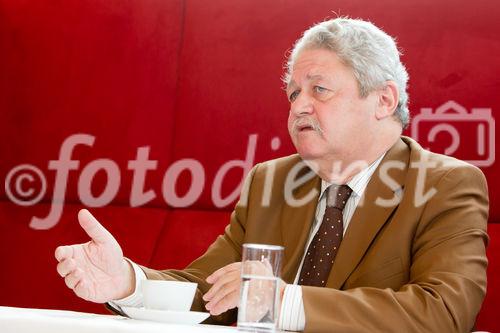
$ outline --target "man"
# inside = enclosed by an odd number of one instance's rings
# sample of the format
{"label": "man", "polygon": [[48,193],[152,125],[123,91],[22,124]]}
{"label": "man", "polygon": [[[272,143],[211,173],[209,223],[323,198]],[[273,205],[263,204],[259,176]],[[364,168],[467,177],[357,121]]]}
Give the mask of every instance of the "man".
{"label": "man", "polygon": [[309,29],[295,45],[289,59],[285,78],[290,106],[288,129],[298,154],[256,165],[248,176],[239,202],[224,233],[210,247],[205,254],[183,270],[158,271],[138,266],[124,258],[120,247],[112,235],[84,209],[79,214],[80,224],[92,239],[87,244],[57,247],[58,272],[79,297],[96,302],[109,302],[117,310],[122,306],[139,306],[143,303],[137,287],[141,279],[189,280],[199,283],[192,310],[208,310],[212,314],[211,321],[217,323],[233,323],[239,295],[241,248],[243,243],[281,244],[285,247],[279,328],[312,332],[467,332],[471,330],[485,294],[487,260],[485,255],[488,202],[486,182],[479,169],[460,161],[423,150],[414,140],[400,136],[409,121],[406,88],[408,77],[393,39],[370,23],[358,20],[338,18],[315,25]]}

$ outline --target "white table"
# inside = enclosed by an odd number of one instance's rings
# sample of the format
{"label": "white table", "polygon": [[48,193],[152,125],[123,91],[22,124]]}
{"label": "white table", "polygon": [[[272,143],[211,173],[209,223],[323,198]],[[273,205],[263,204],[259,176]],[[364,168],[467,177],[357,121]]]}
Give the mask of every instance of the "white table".
{"label": "white table", "polygon": [[189,333],[193,332],[224,333],[237,332],[237,328],[211,325],[184,325],[160,323],[130,319],[123,317],[111,315],[103,315],[70,311],[3,307],[0,306],[0,333],[29,333],[33,332],[40,333],[94,333],[107,332],[120,333],[124,332],[145,333]]}

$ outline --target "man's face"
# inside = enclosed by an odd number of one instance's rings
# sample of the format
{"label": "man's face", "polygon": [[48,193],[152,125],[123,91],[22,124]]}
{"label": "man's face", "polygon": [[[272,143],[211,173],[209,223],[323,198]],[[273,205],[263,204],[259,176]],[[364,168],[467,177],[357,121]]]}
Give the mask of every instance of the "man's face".
{"label": "man's face", "polygon": [[358,158],[369,135],[375,120],[375,107],[378,99],[373,93],[365,98],[360,98],[358,84],[351,68],[341,62],[334,52],[323,49],[302,50],[292,68],[291,79],[287,89],[287,95],[290,101],[290,110],[288,122],[289,133],[298,152],[305,160],[326,160],[349,161],[354,157]]}

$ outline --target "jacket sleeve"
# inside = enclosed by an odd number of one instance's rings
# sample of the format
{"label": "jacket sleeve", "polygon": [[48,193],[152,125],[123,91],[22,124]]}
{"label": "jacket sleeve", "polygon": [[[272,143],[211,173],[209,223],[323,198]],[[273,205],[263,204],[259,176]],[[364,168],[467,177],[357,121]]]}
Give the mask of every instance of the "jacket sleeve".
{"label": "jacket sleeve", "polygon": [[[182,270],[155,270],[141,266],[148,279],[157,280],[169,280],[190,281],[198,284],[198,288],[196,292],[192,307],[192,311],[206,311],[205,306],[205,302],[201,297],[212,287],[204,280],[211,274],[218,269],[231,263],[241,261],[241,249],[244,242],[245,230],[247,215],[247,206],[249,195],[251,195],[251,185],[253,177],[259,165],[256,165],[248,175],[244,183],[240,198],[231,216],[229,225],[225,229],[224,234],[219,236],[203,255],[194,261]],[[230,324],[236,322],[236,308],[218,316],[213,316],[207,319],[206,323],[224,324]]]}

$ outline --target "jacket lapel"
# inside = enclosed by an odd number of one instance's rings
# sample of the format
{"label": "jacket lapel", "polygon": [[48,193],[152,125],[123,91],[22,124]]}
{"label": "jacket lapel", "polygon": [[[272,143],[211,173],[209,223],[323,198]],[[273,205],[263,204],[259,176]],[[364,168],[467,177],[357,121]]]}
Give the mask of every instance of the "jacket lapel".
{"label": "jacket lapel", "polygon": [[[315,214],[317,204],[321,186],[321,179],[316,175],[310,175],[313,177],[305,182],[302,186],[298,187],[292,192],[295,199],[303,198],[309,195],[312,198],[303,204],[298,206],[292,205],[285,200],[281,214],[281,230],[283,242],[285,248],[284,253],[283,279],[288,283],[293,282],[299,266],[310,230]],[[307,177],[304,175],[311,171],[308,167],[304,167],[301,173],[299,173],[299,177]]]}
{"label": "jacket lapel", "polygon": [[[327,287],[340,289],[361,260],[373,240],[378,232],[390,217],[392,213],[399,204],[399,200],[394,200],[389,204],[382,205],[377,202],[377,198],[388,199],[400,196],[408,166],[410,153],[407,145],[400,138],[387,153],[376,170],[367,186],[359,204],[350,222],[338,252],[327,282]],[[392,189],[381,178],[380,173],[382,166],[389,161],[394,164],[393,168],[389,168],[388,174],[395,183]]]}

